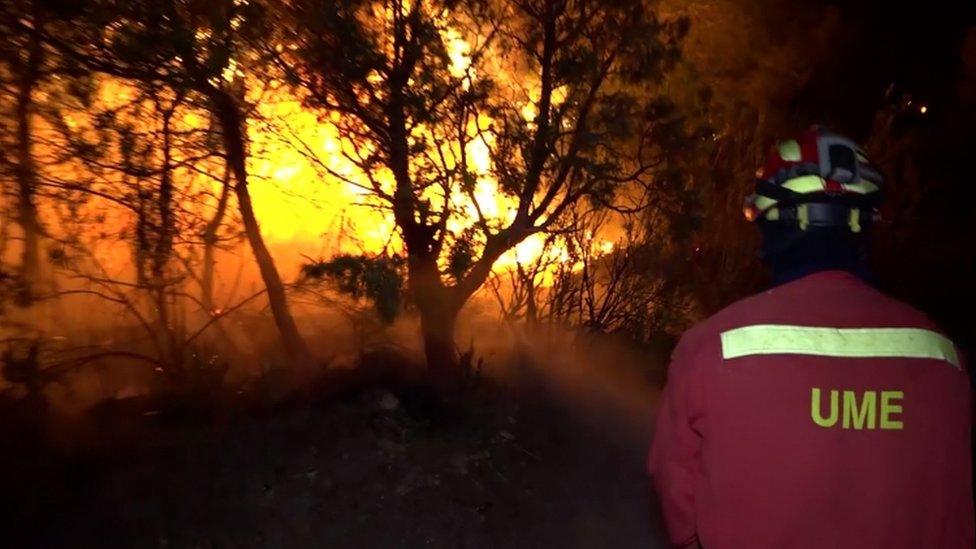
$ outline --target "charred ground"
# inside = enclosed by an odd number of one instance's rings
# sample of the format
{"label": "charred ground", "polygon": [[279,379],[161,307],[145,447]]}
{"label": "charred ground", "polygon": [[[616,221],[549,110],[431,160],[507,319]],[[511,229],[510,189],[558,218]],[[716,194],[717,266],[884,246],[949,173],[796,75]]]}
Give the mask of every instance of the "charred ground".
{"label": "charred ground", "polygon": [[[516,385],[481,379],[448,403],[416,387],[385,383],[367,387],[349,387],[337,396],[332,388],[319,388],[300,398],[269,404],[243,394],[158,400],[128,399],[105,404],[76,420],[48,423],[39,437],[34,414],[19,405],[3,409],[6,447],[0,469],[10,511],[5,516],[5,542],[21,547],[650,547],[657,543],[643,465],[649,417],[621,417],[593,402],[573,403],[568,395],[538,379],[525,378]],[[13,421],[16,411],[25,412],[19,424]]]}

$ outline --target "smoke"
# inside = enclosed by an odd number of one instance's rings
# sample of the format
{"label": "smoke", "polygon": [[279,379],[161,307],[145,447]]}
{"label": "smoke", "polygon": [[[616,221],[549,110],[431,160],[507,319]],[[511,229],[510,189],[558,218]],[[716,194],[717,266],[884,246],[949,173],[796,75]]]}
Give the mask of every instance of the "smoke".
{"label": "smoke", "polygon": [[476,304],[473,311],[462,319],[458,343],[472,347],[482,360],[485,374],[511,387],[524,396],[523,401],[535,399],[550,399],[566,414],[576,421],[610,431],[612,436],[631,443],[642,444],[649,438],[651,412],[664,379],[670,342],[665,340],[649,345],[641,345],[623,336],[590,332],[583,329],[543,323],[532,325],[521,322],[504,322],[485,312],[491,310],[484,304],[480,310]]}
{"label": "smoke", "polygon": [[[207,312],[186,304],[172,321],[180,338],[194,340],[185,363],[199,370],[176,374],[167,371],[153,339],[155,326],[140,324],[140,316],[130,309],[149,314],[153,308],[140,297],[138,288],[126,288],[126,304],[106,299],[108,289],[102,296],[79,291],[92,282],[65,277],[47,281],[61,292],[78,292],[39,302],[28,309],[11,309],[6,316],[2,336],[11,355],[23,357],[31,345],[38,345],[43,394],[52,413],[76,417],[102,402],[153,399],[173,393],[178,376],[197,376],[187,381],[193,390],[208,392],[216,401],[226,394],[248,397],[269,389],[287,367],[274,325],[261,294],[260,275],[245,253],[223,252],[218,261],[214,301],[218,310]],[[501,321],[494,302],[485,294],[476,297],[463,311],[456,339],[460,352],[470,352],[476,374],[519,392],[553,400],[578,417],[617,427],[628,437],[645,437],[650,408],[663,377],[666,342],[656,347],[639,346],[620,336],[598,334],[552,324]],[[318,361],[315,372],[351,371],[365,363],[380,361],[393,378],[408,379],[423,375],[423,357],[418,320],[408,311],[389,324],[379,319],[372,306],[340,295],[323,286],[295,284],[289,295],[297,322]],[[282,270],[297,282],[303,254],[277,251]],[[8,397],[25,397],[23,385],[4,378],[0,390]],[[136,354],[159,360],[160,364],[137,358]]]}

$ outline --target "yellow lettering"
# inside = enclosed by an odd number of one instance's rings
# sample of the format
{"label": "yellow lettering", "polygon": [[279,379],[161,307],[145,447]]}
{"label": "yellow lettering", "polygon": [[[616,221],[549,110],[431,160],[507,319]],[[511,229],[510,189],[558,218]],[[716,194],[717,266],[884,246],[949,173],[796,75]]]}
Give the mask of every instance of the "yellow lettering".
{"label": "yellow lettering", "polygon": [[842,407],[843,411],[842,428],[860,430],[867,429],[872,430],[878,428],[888,430],[903,430],[903,421],[893,416],[903,413],[903,407],[900,402],[904,397],[904,391],[881,391],[879,400],[877,391],[865,391],[859,400],[857,391],[849,390],[830,390],[830,407],[828,417],[823,417],[821,401],[822,390],[818,388],[811,388],[811,417],[815,424],[824,428],[830,428],[836,426],[838,422],[840,393],[843,393]]}
{"label": "yellow lettering", "polygon": [[820,405],[821,391],[819,388],[812,388],[811,403],[811,416],[813,421],[818,425],[825,428],[831,427],[837,423],[838,417],[838,391],[834,390],[830,390],[830,410],[829,417],[824,419],[821,413],[821,403]]}
{"label": "yellow lettering", "polygon": [[856,392],[845,389],[843,403],[843,428],[848,429],[852,428],[858,430],[863,429],[867,424],[867,429],[875,429],[875,417],[876,395],[876,391],[866,391],[859,407]]}
{"label": "yellow lettering", "polygon": [[894,414],[899,414],[903,412],[903,407],[899,404],[894,404],[892,401],[904,399],[904,394],[902,391],[881,391],[880,429],[899,430],[903,429],[903,422],[889,417]]}

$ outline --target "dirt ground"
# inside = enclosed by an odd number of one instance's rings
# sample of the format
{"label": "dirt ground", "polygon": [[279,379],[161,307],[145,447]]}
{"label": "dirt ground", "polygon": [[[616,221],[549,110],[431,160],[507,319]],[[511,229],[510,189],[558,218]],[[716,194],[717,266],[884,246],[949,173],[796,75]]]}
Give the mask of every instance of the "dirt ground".
{"label": "dirt ground", "polygon": [[511,388],[486,383],[459,402],[446,404],[410,390],[371,387],[338,397],[238,409],[189,398],[185,402],[115,401],[74,422],[48,428],[45,438],[14,420],[4,422],[2,466],[4,547],[156,547],[160,548],[421,547],[479,548],[484,547],[645,548],[662,546],[643,467],[647,443],[647,418],[622,418],[597,406],[559,395],[538,383]]}

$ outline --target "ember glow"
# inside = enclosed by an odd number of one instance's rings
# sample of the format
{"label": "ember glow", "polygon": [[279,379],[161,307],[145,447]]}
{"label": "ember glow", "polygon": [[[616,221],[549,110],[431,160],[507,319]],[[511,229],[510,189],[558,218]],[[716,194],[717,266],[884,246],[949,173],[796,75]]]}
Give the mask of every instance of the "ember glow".
{"label": "ember glow", "polygon": [[[248,158],[249,187],[262,233],[272,247],[287,277],[294,276],[303,260],[346,254],[400,254],[404,250],[392,214],[369,192],[369,182],[349,158],[358,152],[354,144],[340,135],[335,113],[315,112],[304,105],[297,94],[277,80],[263,82],[249,74],[245,65],[232,60],[221,77],[228,83],[242,83],[255,110],[247,126],[250,151]],[[477,177],[472,198],[455,188],[450,198],[457,205],[447,227],[455,233],[473,225],[480,211],[488,221],[502,226],[515,216],[516,200],[501,192],[490,174],[489,135],[483,132],[493,121],[483,114],[469,123],[471,140],[464,151],[468,165]],[[99,117],[109,113],[129,118],[137,131],[158,132],[157,121],[145,114],[153,108],[151,100],[125,81],[105,76],[99,78],[92,108],[73,111],[62,120],[76,138],[94,140]],[[82,209],[98,221],[102,234],[119,234],[120,238],[98,237],[86,244],[107,273],[122,277],[131,271],[131,248],[125,241],[133,223],[129,210],[95,194]],[[514,271],[518,266],[541,262],[548,265],[538,273],[537,284],[549,285],[555,265],[573,260],[562,244],[547,241],[541,232],[522,241],[493,264],[496,272]],[[210,197],[187,203],[186,208],[203,208],[201,216],[214,209],[221,190],[222,162],[212,160],[176,170],[188,192],[206,191]],[[214,123],[206,112],[188,105],[175,108],[172,124],[175,133],[207,132]],[[453,72],[471,77],[469,46],[458,34],[448,37]],[[87,176],[78,175],[91,169],[73,160],[55,168],[53,175],[65,181]],[[126,179],[118,173],[104,173],[95,178],[94,190],[103,189],[107,196]],[[64,137],[50,127],[44,127],[48,144],[38,148],[41,156],[54,157]],[[526,96],[522,112],[526,125],[534,123],[538,90]],[[588,236],[595,255],[613,252],[613,240]],[[444,156],[457,159],[461,151],[445,149]],[[380,173],[379,178],[392,188],[392,176]],[[191,159],[174,156],[170,161],[191,163]],[[558,89],[553,98],[558,103],[565,97]],[[432,205],[444,198],[431,194]],[[232,272],[221,272],[223,278],[232,278]]]}
{"label": "ember glow", "polygon": [[[140,326],[153,349],[136,357],[177,378],[198,355],[199,342],[232,338],[230,324],[253,314],[274,325],[286,363],[302,368],[316,362],[306,339],[313,307],[332,315],[350,305],[361,315],[390,324],[401,314],[420,324],[423,352],[432,370],[454,371],[458,354],[454,339],[461,310],[477,296],[493,303],[490,314],[512,314],[506,304],[581,323],[583,305],[606,326],[624,315],[593,303],[616,286],[631,258],[633,226],[650,233],[642,217],[655,173],[667,158],[650,131],[657,122],[649,101],[659,93],[659,73],[676,59],[679,25],[654,26],[640,6],[595,6],[602,16],[562,8],[546,15],[553,23],[540,26],[532,7],[515,3],[471,7],[449,3],[352,3],[347,11],[312,0],[277,3],[229,0],[215,11],[179,3],[170,11],[139,2],[103,11],[99,5],[46,36],[45,52],[60,63],[79,63],[75,71],[52,66],[52,75],[28,84],[27,100],[37,103],[24,154],[17,184],[38,208],[13,224],[25,237],[5,252],[27,281],[18,297],[27,307],[65,288],[73,300],[100,300]],[[542,61],[532,32],[545,32],[549,49],[565,24],[569,35]],[[599,30],[611,23],[628,30],[600,38]],[[16,29],[29,39],[41,32],[26,26]],[[645,41],[626,38],[654,28]],[[550,304],[526,303],[521,292]],[[512,282],[502,297],[498,279]]]}
{"label": "ember glow", "polygon": [[[355,145],[342,137],[335,124],[338,114],[318,113],[309,110],[295,93],[273,81],[269,84],[247,82],[257,109],[258,121],[250,125],[248,134],[252,149],[249,171],[253,178],[251,188],[263,234],[273,243],[290,243],[309,256],[343,253],[400,253],[402,246],[392,215],[371,196],[367,179],[348,158],[357,153]],[[448,224],[448,229],[456,232],[474,224],[479,209],[490,222],[507,223],[515,216],[516,200],[499,191],[497,183],[490,175],[491,160],[488,150],[483,131],[493,122],[488,116],[481,115],[469,123],[469,134],[472,138],[464,152],[468,163],[477,177],[473,201],[456,188],[449,200],[461,205]],[[569,255],[565,249],[551,244],[546,248],[544,235],[540,233],[526,239],[496,261],[495,270],[504,271],[537,261],[545,253],[550,261],[567,262]],[[473,78],[469,44],[456,32],[446,37],[454,75]],[[522,113],[528,126],[533,123],[539,93],[537,89],[525,102]],[[613,240],[598,239],[593,240],[597,253],[610,253],[614,247]],[[225,74],[226,79],[249,78],[235,62],[235,72]],[[553,102],[557,105],[565,99],[565,91],[556,89]],[[460,150],[444,150],[445,157],[458,159]],[[382,173],[379,178],[392,189],[392,176]],[[435,205],[443,198],[432,194],[429,198]]]}

